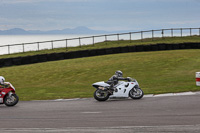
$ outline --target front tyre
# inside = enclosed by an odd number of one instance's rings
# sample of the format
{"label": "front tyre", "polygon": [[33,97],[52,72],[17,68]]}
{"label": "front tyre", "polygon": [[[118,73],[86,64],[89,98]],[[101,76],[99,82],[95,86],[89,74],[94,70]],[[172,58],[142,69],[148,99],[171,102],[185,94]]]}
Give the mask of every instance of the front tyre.
{"label": "front tyre", "polygon": [[6,95],[4,99],[4,104],[7,106],[14,106],[18,103],[19,99],[19,97],[15,94],[10,95],[12,96]]}
{"label": "front tyre", "polygon": [[105,91],[97,89],[94,93],[94,98],[98,101],[105,101],[109,98],[109,94],[108,91]]}
{"label": "front tyre", "polygon": [[144,94],[142,90],[139,88],[135,88],[134,90],[134,88],[130,90],[129,95],[132,99],[141,99],[142,98]]}

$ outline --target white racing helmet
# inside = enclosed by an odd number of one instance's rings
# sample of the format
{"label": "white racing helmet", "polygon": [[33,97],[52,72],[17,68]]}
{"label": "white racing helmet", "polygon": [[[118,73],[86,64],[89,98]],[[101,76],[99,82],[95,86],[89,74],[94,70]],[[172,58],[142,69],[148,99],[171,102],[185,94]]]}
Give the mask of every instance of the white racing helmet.
{"label": "white racing helmet", "polygon": [[123,72],[119,70],[115,72],[115,76],[116,75],[119,77],[123,77]]}
{"label": "white racing helmet", "polygon": [[5,80],[6,79],[2,76],[0,76],[0,84],[4,84]]}

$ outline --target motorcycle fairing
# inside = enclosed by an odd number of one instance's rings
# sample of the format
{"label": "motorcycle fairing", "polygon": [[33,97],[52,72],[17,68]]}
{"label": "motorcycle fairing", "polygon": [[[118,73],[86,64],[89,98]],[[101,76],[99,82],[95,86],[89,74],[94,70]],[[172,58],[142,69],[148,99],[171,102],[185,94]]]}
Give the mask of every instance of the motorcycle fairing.
{"label": "motorcycle fairing", "polygon": [[94,87],[98,89],[99,86],[103,87],[107,87],[111,86],[103,81],[99,82],[97,82],[91,85]]}
{"label": "motorcycle fairing", "polygon": [[4,100],[3,100],[6,94],[7,95],[10,91],[14,91],[13,90],[12,88],[4,88],[6,89],[1,89],[0,94],[0,104],[3,103]]}
{"label": "motorcycle fairing", "polygon": [[120,98],[118,97],[127,98],[129,97],[129,93],[132,88],[136,85],[136,82],[129,82],[119,81],[119,82],[116,86],[115,84],[115,88],[118,90],[116,91],[113,92],[113,95],[110,96],[110,98],[118,98],[116,97]]}

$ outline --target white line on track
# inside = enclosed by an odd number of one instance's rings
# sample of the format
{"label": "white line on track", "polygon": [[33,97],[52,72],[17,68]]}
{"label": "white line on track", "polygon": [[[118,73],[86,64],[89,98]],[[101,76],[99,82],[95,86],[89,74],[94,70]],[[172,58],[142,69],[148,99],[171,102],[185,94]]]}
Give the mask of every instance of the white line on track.
{"label": "white line on track", "polygon": [[[147,98],[159,97],[174,96],[179,96],[194,95],[200,95],[200,91],[196,91],[198,92],[188,92],[174,93],[159,94],[150,94],[144,95],[144,98],[146,98],[149,97]],[[73,99],[62,99],[48,100],[32,100],[35,101],[53,101],[57,102],[62,101],[70,101],[81,100],[85,100],[90,98],[75,98]]]}
{"label": "white line on track", "polygon": [[87,114],[98,114],[103,112],[82,112],[80,113]]}
{"label": "white line on track", "polygon": [[155,133],[153,132],[159,133],[163,133],[167,132],[174,133],[180,132],[189,133],[199,133],[200,131],[200,125],[167,125],[163,126],[159,125],[161,126],[128,126],[110,127],[75,127],[57,128],[8,128],[0,128],[0,132],[9,133],[49,133],[89,133],[87,132],[96,133],[117,133],[128,132],[133,133],[131,132],[140,133],[150,133],[148,132]]}

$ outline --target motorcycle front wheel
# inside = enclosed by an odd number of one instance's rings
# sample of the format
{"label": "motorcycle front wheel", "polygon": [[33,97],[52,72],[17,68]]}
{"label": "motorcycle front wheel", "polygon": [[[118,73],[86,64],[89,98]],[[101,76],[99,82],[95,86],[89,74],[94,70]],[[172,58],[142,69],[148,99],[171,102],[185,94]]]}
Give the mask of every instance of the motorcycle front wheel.
{"label": "motorcycle front wheel", "polygon": [[98,101],[105,101],[109,98],[109,94],[108,91],[105,91],[97,89],[94,93],[94,98]]}
{"label": "motorcycle front wheel", "polygon": [[17,104],[19,100],[18,96],[15,94],[10,95],[12,96],[6,95],[8,96],[5,96],[4,100],[4,104],[7,106],[13,106]]}
{"label": "motorcycle front wheel", "polygon": [[[132,99],[141,99],[143,97],[144,94],[143,91],[140,88],[138,88],[134,90],[134,89],[132,89],[130,90],[129,95]],[[136,91],[135,91],[136,90]]]}

